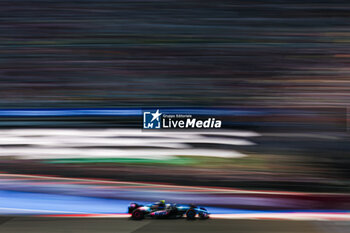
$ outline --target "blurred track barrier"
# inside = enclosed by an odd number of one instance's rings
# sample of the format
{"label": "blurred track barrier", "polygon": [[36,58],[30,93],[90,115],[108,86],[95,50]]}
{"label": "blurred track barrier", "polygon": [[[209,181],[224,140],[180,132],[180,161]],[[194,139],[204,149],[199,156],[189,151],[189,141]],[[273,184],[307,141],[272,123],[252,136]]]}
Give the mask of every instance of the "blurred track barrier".
{"label": "blurred track barrier", "polygon": [[[267,212],[263,213],[259,213],[247,214],[211,214],[209,218],[216,219],[240,219],[263,220],[284,220],[307,221],[350,221],[350,212],[316,212],[312,213],[298,212],[284,213],[286,212],[277,212],[271,213]],[[51,217],[74,218],[130,218],[130,214],[60,214],[54,214],[50,215],[38,215],[38,217]]]}
{"label": "blurred track barrier", "polygon": [[212,218],[219,219],[248,219],[271,220],[291,220],[302,221],[300,220],[309,221],[350,221],[350,212],[321,212],[317,213],[317,212],[312,213],[302,212],[293,212],[289,213],[281,212],[276,212],[274,213],[265,213],[243,214],[221,214],[213,215]]}

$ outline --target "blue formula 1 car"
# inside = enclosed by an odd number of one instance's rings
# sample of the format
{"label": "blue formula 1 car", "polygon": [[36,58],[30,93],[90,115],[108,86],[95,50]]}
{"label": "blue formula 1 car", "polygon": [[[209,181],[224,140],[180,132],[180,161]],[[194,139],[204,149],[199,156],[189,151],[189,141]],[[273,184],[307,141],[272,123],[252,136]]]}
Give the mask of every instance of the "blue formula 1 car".
{"label": "blue formula 1 car", "polygon": [[192,220],[197,218],[202,219],[209,219],[209,212],[205,208],[192,205],[181,205],[165,203],[165,201],[163,200],[152,204],[144,205],[140,205],[136,203],[131,203],[128,208],[128,213],[131,213],[131,218],[135,220],[140,220],[146,217],[155,218],[182,218],[184,215],[188,220]]}

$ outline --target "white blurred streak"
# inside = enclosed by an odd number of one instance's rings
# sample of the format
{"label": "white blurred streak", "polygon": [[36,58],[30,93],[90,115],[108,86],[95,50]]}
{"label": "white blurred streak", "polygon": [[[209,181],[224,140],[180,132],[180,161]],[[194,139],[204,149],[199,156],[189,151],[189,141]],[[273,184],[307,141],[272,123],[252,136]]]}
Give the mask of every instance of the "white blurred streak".
{"label": "white blurred streak", "polygon": [[148,145],[156,146],[154,145],[161,146],[165,143],[171,145],[171,144],[178,145],[178,147],[184,147],[183,143],[212,143],[216,144],[239,145],[254,145],[254,143],[246,140],[241,139],[211,138],[207,138],[195,135],[191,138],[186,139],[178,138],[114,138],[89,137],[71,136],[59,137],[55,136],[45,137],[20,137],[14,136],[0,137],[0,145],[34,144],[42,146],[50,145],[55,146],[63,145],[66,146],[68,145],[73,146],[85,146],[89,145],[102,146],[150,146]]}
{"label": "white blurred streak", "polygon": [[136,158],[159,159],[170,159],[171,156],[183,155],[216,157],[231,158],[244,157],[245,155],[235,151],[229,150],[201,149],[129,149],[86,149],[64,148],[49,148],[51,149],[43,148],[0,148],[0,156],[15,156],[21,159],[51,159],[74,158]]}
{"label": "white blurred streak", "polygon": [[[158,131],[134,129],[28,129],[15,129],[11,130],[0,130],[0,156],[13,156],[20,159],[45,159],[68,158],[136,158],[159,159],[167,159],[173,156],[185,155],[190,156],[201,156],[233,158],[246,156],[231,149],[199,149],[200,145],[207,144],[212,144],[234,146],[246,146],[255,145],[252,141],[235,137],[253,137],[259,135],[255,133],[246,131],[178,131],[174,132],[168,131]],[[192,146],[191,144],[200,144],[197,146]],[[128,149],[124,147],[132,147]]]}

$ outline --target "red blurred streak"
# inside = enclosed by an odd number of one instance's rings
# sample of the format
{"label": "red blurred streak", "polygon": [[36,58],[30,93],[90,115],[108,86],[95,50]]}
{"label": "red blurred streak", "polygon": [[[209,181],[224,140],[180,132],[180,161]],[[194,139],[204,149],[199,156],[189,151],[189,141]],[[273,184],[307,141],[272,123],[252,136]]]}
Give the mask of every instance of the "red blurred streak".
{"label": "red blurred streak", "polygon": [[[350,214],[348,213],[319,212],[319,213],[295,212],[290,213],[263,213],[241,214],[214,214],[210,215],[210,218],[215,219],[247,219],[270,220],[318,220],[325,221],[323,220],[336,221],[350,221]],[[38,217],[52,217],[73,218],[129,218],[131,214],[53,214],[51,215],[35,215]]]}
{"label": "red blurred streak", "polygon": [[30,175],[22,174],[12,174],[2,173],[0,176],[20,177],[31,178],[41,180],[49,180],[47,179],[56,180],[62,182],[61,180],[78,180],[78,182],[83,182],[87,184],[116,184],[137,185],[130,187],[137,188],[169,188],[173,189],[182,190],[197,192],[224,192],[231,193],[229,192],[236,193],[259,194],[278,195],[307,196],[318,195],[325,195],[329,194],[334,195],[350,195],[346,193],[315,193],[299,192],[277,191],[253,190],[234,189],[230,188],[222,187],[197,186],[196,187],[177,185],[173,185],[164,183],[142,182],[133,182],[117,181],[102,179],[71,178],[55,176]]}
{"label": "red blurred streak", "polygon": [[39,217],[72,217],[76,218],[85,217],[122,217],[122,218],[126,217],[130,217],[132,215],[128,214],[54,214],[50,215],[36,215]]}

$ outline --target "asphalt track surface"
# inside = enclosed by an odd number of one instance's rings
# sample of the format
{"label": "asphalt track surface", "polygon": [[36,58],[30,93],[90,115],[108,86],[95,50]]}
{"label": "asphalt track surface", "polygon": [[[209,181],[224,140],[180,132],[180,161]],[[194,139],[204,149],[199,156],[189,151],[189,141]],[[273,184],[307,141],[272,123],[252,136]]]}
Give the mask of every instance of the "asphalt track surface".
{"label": "asphalt track surface", "polygon": [[89,218],[63,218],[25,217],[0,217],[0,233],[80,233],[146,233],[150,232],[155,233],[162,233],[167,232],[171,233],[184,232],[199,232],[203,233],[210,232],[214,232],[218,233],[225,232],[254,233],[319,233],[330,232],[328,233],[350,232],[350,222],[333,222],[311,221],[282,221],[260,220],[216,220],[216,219],[188,221],[184,219],[166,220],[149,220],[135,221],[128,219]]}

